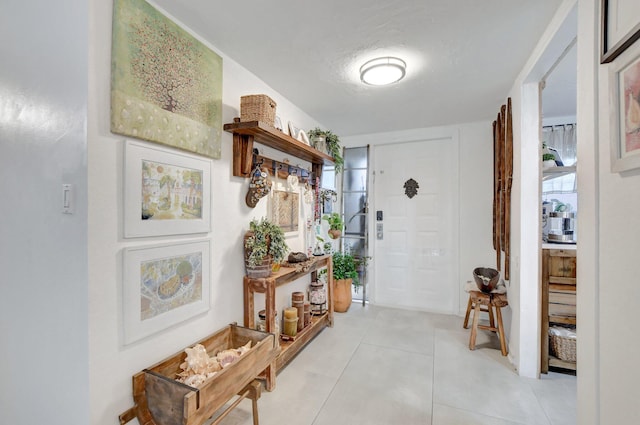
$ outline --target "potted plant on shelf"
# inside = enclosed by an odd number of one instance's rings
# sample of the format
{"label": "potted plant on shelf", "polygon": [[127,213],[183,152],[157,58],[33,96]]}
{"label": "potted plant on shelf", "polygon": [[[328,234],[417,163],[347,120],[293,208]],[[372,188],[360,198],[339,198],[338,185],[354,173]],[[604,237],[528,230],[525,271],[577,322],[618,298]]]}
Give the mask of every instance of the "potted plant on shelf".
{"label": "potted plant on shelf", "polygon": [[332,239],[336,239],[340,238],[342,231],[344,227],[344,223],[340,215],[334,212],[328,215],[325,214],[322,218],[323,220],[327,221],[330,227],[328,233]]}
{"label": "potted plant on shelf", "polygon": [[335,252],[332,257],[333,261],[334,307],[334,311],[339,312],[346,312],[350,307],[352,300],[352,294],[351,287],[353,284],[356,288],[360,285],[355,258],[350,253]]}
{"label": "potted plant on shelf", "polygon": [[308,131],[309,137],[315,148],[321,151],[325,151],[334,158],[335,168],[336,173],[340,172],[343,166],[344,162],[342,155],[342,150],[340,145],[340,141],[338,136],[329,130],[322,130],[318,127]]}
{"label": "potted plant on shelf", "polygon": [[273,263],[280,263],[285,257],[289,249],[286,243],[283,230],[278,226],[272,223],[265,218],[260,220],[254,219],[250,223],[250,229],[246,233],[244,239],[244,243],[245,263],[247,276],[254,278],[260,278],[267,277],[271,274]]}
{"label": "potted plant on shelf", "polygon": [[557,165],[555,160],[555,156],[553,154],[549,153],[544,153],[542,157],[543,164],[543,168],[545,169],[549,168],[554,167]]}

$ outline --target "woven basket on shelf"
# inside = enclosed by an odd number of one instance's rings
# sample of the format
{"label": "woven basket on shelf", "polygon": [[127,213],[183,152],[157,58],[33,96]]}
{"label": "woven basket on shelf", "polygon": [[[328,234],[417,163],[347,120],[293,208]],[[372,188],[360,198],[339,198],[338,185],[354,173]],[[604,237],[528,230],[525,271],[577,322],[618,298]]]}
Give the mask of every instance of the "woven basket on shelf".
{"label": "woven basket on shelf", "polygon": [[241,122],[260,121],[272,126],[274,125],[276,112],[276,102],[266,95],[247,95],[245,96],[241,96],[241,116],[240,118]]}
{"label": "woven basket on shelf", "polygon": [[549,337],[549,341],[551,352],[553,355],[561,360],[569,362],[576,362],[577,357],[576,354],[576,338],[572,338],[568,337],[550,334]]}

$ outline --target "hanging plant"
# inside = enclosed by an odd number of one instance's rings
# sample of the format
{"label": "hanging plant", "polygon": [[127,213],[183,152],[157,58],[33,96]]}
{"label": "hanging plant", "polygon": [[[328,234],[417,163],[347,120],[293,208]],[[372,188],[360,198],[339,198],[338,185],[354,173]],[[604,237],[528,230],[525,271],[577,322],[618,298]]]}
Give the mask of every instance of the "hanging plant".
{"label": "hanging plant", "polygon": [[309,138],[313,140],[315,138],[324,136],[325,140],[327,153],[334,158],[335,168],[336,173],[338,173],[342,170],[344,162],[342,155],[342,149],[340,143],[339,136],[333,133],[329,130],[322,130],[318,127],[308,131]]}

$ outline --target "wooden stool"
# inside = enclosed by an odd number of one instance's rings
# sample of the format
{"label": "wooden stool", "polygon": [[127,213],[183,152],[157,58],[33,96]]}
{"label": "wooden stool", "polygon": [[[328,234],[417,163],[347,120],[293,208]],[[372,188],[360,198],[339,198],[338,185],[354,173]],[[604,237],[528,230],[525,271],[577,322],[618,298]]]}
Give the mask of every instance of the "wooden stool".
{"label": "wooden stool", "polygon": [[[478,328],[495,332],[499,334],[502,355],[506,356],[508,352],[504,332],[501,310],[501,308],[508,305],[506,294],[489,294],[478,291],[470,291],[470,295],[463,328],[467,328],[469,315],[473,305],[474,313],[469,345],[470,350],[474,350],[476,341],[477,331]],[[490,320],[490,326],[479,325],[479,316],[481,311],[488,311]],[[493,307],[496,311],[497,329],[495,326],[493,316]]]}

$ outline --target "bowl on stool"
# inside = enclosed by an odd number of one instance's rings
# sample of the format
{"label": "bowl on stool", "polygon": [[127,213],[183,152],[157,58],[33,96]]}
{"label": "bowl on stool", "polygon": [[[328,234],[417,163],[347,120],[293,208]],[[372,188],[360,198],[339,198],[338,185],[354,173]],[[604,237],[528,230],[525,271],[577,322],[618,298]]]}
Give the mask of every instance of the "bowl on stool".
{"label": "bowl on stool", "polygon": [[500,276],[498,271],[494,269],[490,268],[479,267],[474,269],[473,274],[476,284],[480,290],[485,293],[489,293],[493,291],[497,286],[499,281]]}

